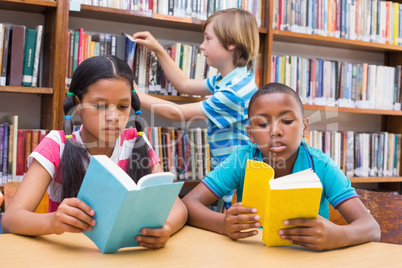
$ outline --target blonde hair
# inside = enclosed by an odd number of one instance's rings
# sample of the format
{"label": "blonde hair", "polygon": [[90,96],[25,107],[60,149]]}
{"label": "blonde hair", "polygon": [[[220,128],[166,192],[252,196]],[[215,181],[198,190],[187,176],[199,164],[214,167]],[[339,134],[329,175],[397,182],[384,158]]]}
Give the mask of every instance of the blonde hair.
{"label": "blonde hair", "polygon": [[250,70],[252,66],[252,60],[257,56],[259,49],[259,35],[258,28],[255,16],[246,10],[233,8],[231,9],[222,10],[214,13],[210,16],[208,18],[203,26],[203,33],[208,24],[214,22],[213,29],[223,47],[227,50],[229,45],[235,45],[236,48],[233,59],[233,64],[237,67],[247,66]]}

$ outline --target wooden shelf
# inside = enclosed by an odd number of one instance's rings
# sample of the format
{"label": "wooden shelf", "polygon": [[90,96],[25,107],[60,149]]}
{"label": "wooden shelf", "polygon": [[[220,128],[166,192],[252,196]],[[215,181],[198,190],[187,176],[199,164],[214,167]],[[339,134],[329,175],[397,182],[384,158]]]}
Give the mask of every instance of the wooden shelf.
{"label": "wooden shelf", "polygon": [[202,32],[202,21],[193,19],[177,17],[173,16],[156,16],[152,13],[143,12],[117,9],[102,7],[86,5],[81,5],[81,11],[70,11],[70,17],[76,17],[87,18],[100,20],[137,24],[159,27],[170,28],[184,30]]}
{"label": "wooden shelf", "polygon": [[388,110],[369,109],[351,108],[339,107],[333,106],[329,106],[309,105],[304,105],[304,109],[307,110],[311,110],[330,111],[348,113],[368,114],[379,115],[387,115],[402,116],[402,111]]}
{"label": "wooden shelf", "polygon": [[206,98],[200,97],[190,97],[178,96],[164,95],[154,94],[150,94],[148,95],[152,96],[165,100],[171,101],[186,102],[199,102],[205,99]]}
{"label": "wooden shelf", "polygon": [[395,182],[402,182],[402,177],[353,177],[349,180],[353,183],[378,183]]}
{"label": "wooden shelf", "polygon": [[[99,20],[137,24],[159,27],[191,31],[202,32],[202,25],[206,22],[202,20],[166,15],[157,14],[146,12],[135,11],[118,9],[87,5],[81,5],[81,11],[70,11],[70,16],[75,17],[87,18]],[[258,32],[267,34],[268,30],[265,28],[260,28]]]}
{"label": "wooden shelf", "polygon": [[312,45],[349,49],[362,51],[387,52],[402,52],[402,46],[391,45],[387,44],[382,44],[371,42],[367,42],[356,40],[352,40],[340,38],[322,36],[290,32],[291,31],[283,31],[273,30],[273,40],[299,44]]}
{"label": "wooden shelf", "polygon": [[31,94],[53,94],[53,88],[44,88],[32,87],[14,86],[0,86],[0,92],[18,93]]}
{"label": "wooden shelf", "polygon": [[43,12],[48,8],[53,8],[57,7],[58,3],[57,1],[34,0],[1,0],[0,3],[0,9],[5,10],[18,11],[34,13],[39,13]]}

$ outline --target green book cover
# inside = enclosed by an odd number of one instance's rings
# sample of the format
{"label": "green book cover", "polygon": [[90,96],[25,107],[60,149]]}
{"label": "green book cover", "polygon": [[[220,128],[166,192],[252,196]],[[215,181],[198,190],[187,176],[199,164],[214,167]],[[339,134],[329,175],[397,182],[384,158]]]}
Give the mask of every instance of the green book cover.
{"label": "green book cover", "polygon": [[79,41],[80,35],[79,31],[74,31],[74,46],[73,63],[73,72],[74,72],[78,65],[78,61],[79,47]]}
{"label": "green book cover", "polygon": [[32,84],[33,66],[35,50],[36,40],[37,31],[33,29],[28,29],[27,27],[25,35],[24,57],[23,74],[22,85],[25,86],[31,86]]}

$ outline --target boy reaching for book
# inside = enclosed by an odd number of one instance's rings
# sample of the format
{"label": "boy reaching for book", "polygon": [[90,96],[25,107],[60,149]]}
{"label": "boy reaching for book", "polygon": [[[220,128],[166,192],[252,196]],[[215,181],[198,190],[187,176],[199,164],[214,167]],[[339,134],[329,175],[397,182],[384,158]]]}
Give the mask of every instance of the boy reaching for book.
{"label": "boy reaching for book", "polygon": [[[308,133],[309,125],[309,119],[304,117],[304,111],[302,103],[297,93],[287,86],[275,82],[261,87],[251,98],[248,111],[251,125],[245,126],[252,144],[239,147],[222,163],[206,176],[204,180],[182,199],[189,211],[189,224],[224,234],[233,239],[246,238],[257,234],[256,230],[249,229],[261,226],[260,216],[255,208],[243,207],[241,203],[242,199],[246,163],[248,159],[262,161],[270,165],[274,170],[276,178],[310,168],[315,172],[320,179],[323,186],[318,218],[314,219],[289,219],[284,222],[285,226],[298,226],[279,230],[278,234],[282,239],[286,239],[295,244],[316,250],[333,249],[362,243],[370,241],[379,241],[380,237],[379,225],[363,205],[348,179],[330,158],[319,150],[309,147],[302,141],[302,137]],[[237,189],[238,203],[234,205],[224,214],[215,213],[206,207],[220,197],[233,190]],[[336,225],[328,220],[329,202],[337,209],[349,223],[348,225]]]}
{"label": "boy reaching for book", "polygon": [[[63,106],[65,115],[64,122],[64,131],[51,131],[28,158],[28,171],[6,212],[2,220],[2,227],[5,232],[27,235],[61,234],[65,232],[81,232],[92,229],[96,222],[93,217],[96,212],[84,202],[76,198],[90,159],[92,155],[106,155],[128,173],[135,182],[148,173],[162,172],[158,158],[144,135],[143,130],[139,99],[133,87],[133,75],[131,69],[125,62],[114,56],[96,56],[83,61],[77,68],[73,75],[70,87]],[[187,209],[178,197],[174,204],[167,221],[163,227],[158,229],[143,228],[137,239],[141,246],[151,248],[160,248],[164,246],[171,235],[177,231],[185,224],[187,217]],[[34,212],[47,188],[49,193],[49,213],[39,214]],[[79,131],[72,132],[73,125],[71,116],[74,112],[80,116],[82,125]],[[129,122],[131,109],[135,110],[134,128],[126,128]],[[104,196],[108,193],[98,193]]]}
{"label": "boy reaching for book", "polygon": [[137,32],[133,36],[137,44],[145,46],[155,52],[166,76],[178,92],[187,94],[204,96],[211,95],[213,96],[198,103],[178,104],[160,99],[140,92],[138,94],[144,107],[153,112],[172,121],[186,121],[208,119],[208,140],[211,150],[212,166],[214,167],[221,162],[239,145],[249,144],[249,140],[244,127],[248,122],[247,110],[249,98],[258,90],[254,76],[250,71],[253,59],[257,56],[259,47],[259,34],[256,20],[254,15],[247,11],[239,9],[227,9],[215,13],[208,17],[203,27],[204,40],[200,47],[204,52],[207,63],[218,70],[218,74],[212,78],[201,80],[189,79],[175,63],[164,49],[149,32]]}

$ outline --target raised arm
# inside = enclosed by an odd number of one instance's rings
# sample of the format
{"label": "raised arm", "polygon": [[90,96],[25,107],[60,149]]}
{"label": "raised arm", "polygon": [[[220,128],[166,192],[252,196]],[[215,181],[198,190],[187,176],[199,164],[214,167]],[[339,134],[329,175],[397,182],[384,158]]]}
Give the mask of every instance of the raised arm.
{"label": "raised arm", "polygon": [[160,99],[141,92],[137,89],[137,93],[140,99],[142,106],[153,113],[175,122],[181,122],[193,120],[203,120],[208,118],[202,110],[199,102],[194,103],[182,104],[176,104],[176,103]]}
{"label": "raised arm", "polygon": [[146,32],[138,32],[133,35],[133,37],[137,43],[137,44],[146,46],[148,48],[154,51],[162,68],[164,73],[169,80],[174,86],[177,91],[181,93],[196,95],[202,95],[200,96],[210,95],[211,93],[206,89],[202,80],[189,79],[176,64],[160,44],[149,32],[145,31]]}

